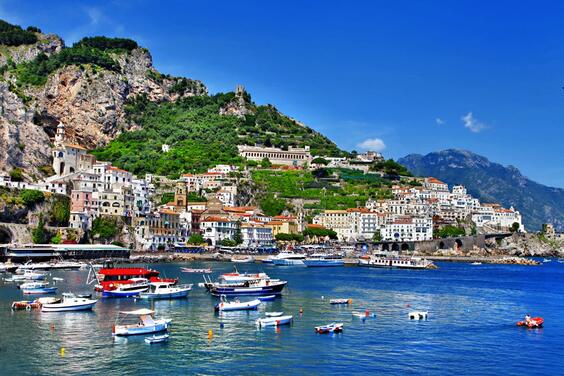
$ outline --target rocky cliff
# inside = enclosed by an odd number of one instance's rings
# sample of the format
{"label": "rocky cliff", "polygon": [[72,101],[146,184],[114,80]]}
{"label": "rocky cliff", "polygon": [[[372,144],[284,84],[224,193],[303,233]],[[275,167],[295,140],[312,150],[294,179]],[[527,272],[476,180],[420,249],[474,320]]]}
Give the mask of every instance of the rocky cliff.
{"label": "rocky cliff", "polygon": [[[207,88],[199,81],[164,75],[154,69],[150,53],[142,47],[129,50],[119,49],[99,52],[116,64],[117,69],[108,69],[94,63],[68,59],[48,75],[44,84],[29,84],[22,80],[22,67],[30,66],[41,73],[52,63],[49,59],[53,60],[67,49],[61,39],[56,36],[37,33],[38,41],[34,44],[14,46],[0,45],[0,155],[0,171],[5,173],[17,168],[23,169],[25,179],[34,180],[42,175],[41,166],[50,165],[50,144],[58,122],[64,122],[67,141],[90,149],[104,145],[125,130],[137,126],[125,121],[125,109],[128,99],[141,96],[155,102],[171,102],[184,97],[207,94]],[[89,52],[98,50],[90,48]]]}

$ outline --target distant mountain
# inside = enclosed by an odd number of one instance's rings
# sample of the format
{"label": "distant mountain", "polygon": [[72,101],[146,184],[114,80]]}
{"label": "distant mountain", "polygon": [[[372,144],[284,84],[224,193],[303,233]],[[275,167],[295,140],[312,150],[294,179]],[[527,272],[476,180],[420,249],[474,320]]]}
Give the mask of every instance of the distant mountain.
{"label": "distant mountain", "polygon": [[442,151],[430,153],[426,155],[410,154],[397,161],[405,166],[413,173],[420,176],[432,176],[444,181],[450,185],[459,184],[465,185],[469,193],[478,198],[483,202],[497,202],[506,207],[512,206],[521,212],[526,230],[540,230],[542,223],[553,223],[559,230],[564,230],[564,189],[545,186],[535,182],[523,176],[515,166],[505,166],[490,161],[484,157],[465,150],[449,149]]}

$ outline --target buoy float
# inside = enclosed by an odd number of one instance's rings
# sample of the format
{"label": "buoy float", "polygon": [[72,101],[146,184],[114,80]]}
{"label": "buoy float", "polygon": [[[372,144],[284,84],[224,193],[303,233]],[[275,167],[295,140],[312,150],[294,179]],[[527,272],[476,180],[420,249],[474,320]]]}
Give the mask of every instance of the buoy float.
{"label": "buoy float", "polygon": [[299,312],[301,314],[303,314],[303,309],[304,308],[300,307]]}
{"label": "buoy float", "polygon": [[321,298],[323,301],[324,297],[324,296],[322,296]]}
{"label": "buoy float", "polygon": [[220,328],[224,329],[222,328],[224,328],[224,324],[222,321],[220,324]]}
{"label": "buoy float", "polygon": [[349,305],[352,304],[352,298],[351,300],[349,297],[348,302]]}
{"label": "buoy float", "polygon": [[370,313],[371,312],[367,309],[366,311],[365,309],[365,316],[368,317],[369,317]]}
{"label": "buoy float", "polygon": [[62,347],[60,349],[60,356],[63,357],[64,357],[65,353],[65,349],[66,348]]}
{"label": "buoy float", "polygon": [[55,325],[53,324],[52,323],[50,327],[51,331],[55,331]]}
{"label": "buoy float", "polygon": [[208,330],[208,339],[211,339],[213,336],[213,330]]}

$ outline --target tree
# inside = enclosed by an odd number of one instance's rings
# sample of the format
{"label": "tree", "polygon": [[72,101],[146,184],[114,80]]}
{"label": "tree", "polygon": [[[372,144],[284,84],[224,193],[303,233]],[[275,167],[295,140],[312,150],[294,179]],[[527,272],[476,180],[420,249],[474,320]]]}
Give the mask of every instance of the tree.
{"label": "tree", "polygon": [[234,235],[233,241],[234,241],[236,245],[242,244],[243,242],[242,234],[240,228],[237,228],[237,229]]}
{"label": "tree", "polygon": [[42,244],[46,243],[48,238],[49,238],[49,234],[45,227],[43,216],[42,215],[39,219],[38,224],[36,228],[32,230],[32,240],[34,244]]}
{"label": "tree", "polygon": [[161,198],[161,205],[165,205],[169,203],[169,202],[173,202],[174,200],[175,195],[174,192],[164,192]]}
{"label": "tree", "polygon": [[376,230],[376,231],[373,236],[373,239],[371,239],[375,242],[379,242],[382,241],[381,231],[380,230]]}
{"label": "tree", "polygon": [[9,175],[12,181],[14,181],[18,182],[23,181],[23,172],[21,168],[15,168],[10,171]]}
{"label": "tree", "polygon": [[518,222],[515,222],[511,225],[510,230],[510,231],[514,233],[519,231],[520,225]]}
{"label": "tree", "polygon": [[233,247],[237,245],[235,241],[230,239],[225,238],[227,239],[221,239],[220,244],[222,246],[229,247]]}
{"label": "tree", "polygon": [[455,226],[448,225],[443,227],[437,232],[436,236],[440,238],[454,237],[463,236],[465,235],[465,231],[464,228]]}
{"label": "tree", "polygon": [[43,193],[43,192],[35,190],[25,189],[21,191],[20,190],[19,196],[23,202],[25,206],[31,207],[35,205],[36,204],[43,202],[45,197]]}
{"label": "tree", "polygon": [[268,216],[275,216],[281,214],[284,209],[286,208],[286,204],[285,200],[275,198],[273,195],[268,195],[259,202],[260,207],[263,212]]}
{"label": "tree", "polygon": [[262,159],[261,164],[260,162],[261,167],[266,169],[272,167],[272,164],[269,159],[265,157],[265,158]]}
{"label": "tree", "polygon": [[70,200],[65,196],[57,196],[54,200],[51,211],[51,223],[56,226],[62,226],[67,225],[70,217]]}
{"label": "tree", "polygon": [[316,157],[310,162],[313,164],[317,164],[328,165],[329,163],[330,162],[326,159],[321,157]]}
{"label": "tree", "polygon": [[93,221],[92,228],[92,235],[98,237],[103,240],[108,240],[112,238],[117,235],[118,231],[118,227],[116,221],[112,219],[105,217],[98,217]]}
{"label": "tree", "polygon": [[57,232],[57,234],[51,238],[50,242],[53,244],[60,244],[62,241],[62,236],[60,232]]}
{"label": "tree", "polygon": [[187,242],[190,244],[197,245],[205,243],[205,239],[204,238],[201,234],[197,233],[192,233],[194,234],[191,234]]}

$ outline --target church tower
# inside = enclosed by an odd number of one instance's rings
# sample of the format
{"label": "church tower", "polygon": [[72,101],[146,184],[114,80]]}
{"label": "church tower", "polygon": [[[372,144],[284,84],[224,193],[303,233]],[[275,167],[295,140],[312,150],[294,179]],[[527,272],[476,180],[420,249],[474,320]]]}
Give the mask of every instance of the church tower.
{"label": "church tower", "polygon": [[65,171],[65,157],[66,151],[64,145],[64,136],[65,134],[64,129],[64,125],[60,122],[57,127],[55,138],[53,153],[52,152],[53,158],[53,163],[52,167],[56,175],[63,175]]}
{"label": "church tower", "polygon": [[182,208],[186,208],[188,203],[187,200],[187,190],[186,183],[180,181],[176,183],[175,190],[175,194],[174,201],[175,205],[178,209]]}

